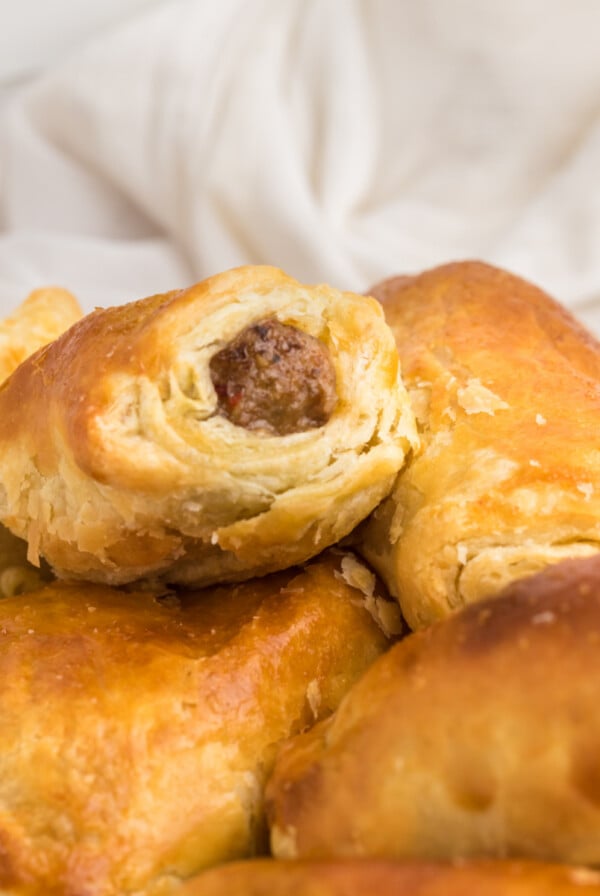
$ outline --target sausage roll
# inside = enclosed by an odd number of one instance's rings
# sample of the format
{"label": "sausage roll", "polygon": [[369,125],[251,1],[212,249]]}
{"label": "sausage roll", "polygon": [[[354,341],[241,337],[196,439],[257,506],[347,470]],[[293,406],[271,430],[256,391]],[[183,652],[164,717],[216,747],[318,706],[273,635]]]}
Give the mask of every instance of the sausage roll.
{"label": "sausage roll", "polygon": [[474,861],[455,864],[404,862],[376,859],[351,859],[303,861],[278,861],[259,859],[251,861],[232,863],[206,872],[174,891],[174,896],[478,896],[596,896],[600,891],[600,873],[586,868],[531,862],[501,861]]}
{"label": "sausage roll", "polygon": [[360,582],[353,557],[330,553],[299,569],[244,583],[159,598],[147,591],[128,593],[102,585],[54,582],[32,596],[0,600],[0,892],[14,894],[48,893],[120,896],[125,893],[164,894],[169,886],[211,864],[261,851],[266,845],[262,790],[279,742],[331,713],[352,683],[390,643],[379,622],[389,615],[373,611],[387,603],[399,615],[397,603],[348,582]]}
{"label": "sausage roll", "polygon": [[74,296],[66,290],[58,287],[48,287],[35,290],[21,303],[13,314],[0,321],[0,381],[6,379],[20,363],[38,349],[57,338],[81,317],[83,312]]}
{"label": "sausage roll", "polygon": [[422,450],[402,472],[391,497],[377,509],[359,536],[360,549],[397,596],[410,627],[418,628],[517,579],[565,558],[595,554],[600,546],[600,453],[596,445],[600,422],[600,344],[563,309],[540,290],[513,275],[479,262],[449,264],[417,276],[386,281],[373,289],[394,332],[406,383],[420,427]]}
{"label": "sausage roll", "polygon": [[600,556],[564,561],[508,586],[501,594],[471,605],[421,631],[409,635],[375,662],[348,694],[333,717],[283,747],[266,793],[275,855],[296,858],[362,855],[416,859],[451,859],[459,857],[511,857],[600,866]]}
{"label": "sausage roll", "polygon": [[[77,301],[69,291],[55,287],[35,290],[22,302],[13,315],[0,321],[0,380],[6,379],[23,360],[41,347],[59,336],[83,315]],[[27,545],[24,540],[15,536],[5,527],[0,524],[0,598],[33,590],[43,582],[52,578],[45,563],[39,569],[27,562]]]}
{"label": "sausage roll", "polygon": [[0,517],[14,533],[28,540],[30,558],[45,557],[59,574],[117,585],[148,577],[165,582],[198,585],[245,578],[300,563],[346,535],[391,489],[397,473],[417,439],[414,418],[402,381],[393,337],[375,300],[322,286],[306,287],[272,267],[245,267],[219,275],[185,290],[90,314],[51,345],[24,363],[0,390]]}

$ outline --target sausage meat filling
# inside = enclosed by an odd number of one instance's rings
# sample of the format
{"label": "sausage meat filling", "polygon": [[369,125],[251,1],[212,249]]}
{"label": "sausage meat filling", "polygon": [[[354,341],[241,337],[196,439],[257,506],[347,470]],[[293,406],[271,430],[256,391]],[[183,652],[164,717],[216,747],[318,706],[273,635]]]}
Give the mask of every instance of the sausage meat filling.
{"label": "sausage meat filling", "polygon": [[211,379],[218,398],[218,413],[236,425],[251,430],[262,430],[275,435],[287,435],[323,426],[329,419],[337,401],[335,372],[327,347],[318,339],[292,326],[283,324],[273,318],[267,318],[246,328],[224,348],[213,356],[210,362]]}

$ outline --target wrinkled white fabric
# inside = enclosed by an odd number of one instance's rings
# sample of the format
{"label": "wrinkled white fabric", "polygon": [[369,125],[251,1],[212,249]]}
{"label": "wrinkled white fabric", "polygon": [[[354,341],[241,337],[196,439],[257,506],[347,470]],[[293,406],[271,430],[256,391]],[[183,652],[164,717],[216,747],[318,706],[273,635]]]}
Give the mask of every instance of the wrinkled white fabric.
{"label": "wrinkled white fabric", "polygon": [[586,0],[360,0],[177,0],[154,8],[47,72],[5,105],[0,121],[0,307],[8,312],[35,285],[57,283],[73,289],[86,309],[174,288],[240,263],[271,263],[308,282],[324,281],[360,291],[387,275],[416,271],[449,260],[475,256],[506,267],[544,286],[600,333],[600,51],[600,3]]}

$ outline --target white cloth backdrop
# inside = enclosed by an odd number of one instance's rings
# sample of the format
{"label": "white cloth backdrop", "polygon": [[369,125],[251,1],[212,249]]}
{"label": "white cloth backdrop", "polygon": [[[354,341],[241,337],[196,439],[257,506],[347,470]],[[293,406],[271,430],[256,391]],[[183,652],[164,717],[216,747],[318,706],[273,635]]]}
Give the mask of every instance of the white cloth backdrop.
{"label": "white cloth backdrop", "polygon": [[361,291],[388,274],[416,271],[451,259],[478,257],[508,267],[550,290],[600,333],[600,2],[594,0],[178,0],[157,5],[74,53],[13,94],[0,115],[0,310],[7,312],[35,285],[55,283],[72,288],[86,309],[121,302],[178,286],[241,263],[272,263],[309,282],[324,281]]}

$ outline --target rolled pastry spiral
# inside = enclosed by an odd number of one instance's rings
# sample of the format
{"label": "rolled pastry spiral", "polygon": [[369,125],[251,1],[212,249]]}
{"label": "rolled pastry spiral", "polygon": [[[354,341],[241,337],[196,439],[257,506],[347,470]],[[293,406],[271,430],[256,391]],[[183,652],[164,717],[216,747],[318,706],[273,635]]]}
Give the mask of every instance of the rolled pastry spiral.
{"label": "rolled pastry spiral", "polygon": [[343,537],[388,494],[408,452],[417,444],[415,421],[402,381],[394,339],[375,300],[322,286],[306,287],[273,267],[244,267],[218,275],[191,288],[92,313],[48,347],[24,363],[0,390],[0,518],[18,535],[29,540],[29,558],[45,557],[59,575],[118,585],[147,577],[163,582],[199,585],[246,578],[302,562]]}

